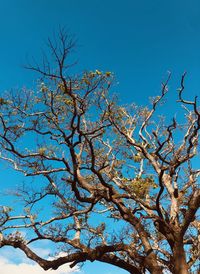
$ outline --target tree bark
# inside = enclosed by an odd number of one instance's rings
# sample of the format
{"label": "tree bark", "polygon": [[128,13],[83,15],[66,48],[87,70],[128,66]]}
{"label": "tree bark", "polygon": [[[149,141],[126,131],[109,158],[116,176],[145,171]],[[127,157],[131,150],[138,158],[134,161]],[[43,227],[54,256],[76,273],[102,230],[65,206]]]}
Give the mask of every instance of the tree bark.
{"label": "tree bark", "polygon": [[162,268],[158,267],[157,267],[151,271],[151,274],[162,274]]}
{"label": "tree bark", "polygon": [[173,274],[189,274],[188,267],[186,260],[185,252],[184,250],[182,241],[178,241],[174,243],[173,252],[173,258],[174,256],[173,262],[174,266],[174,270]]}
{"label": "tree bark", "polygon": [[145,267],[146,268],[147,268],[151,274],[161,274],[162,272],[162,266],[160,265],[159,264],[157,260],[157,257],[153,252],[151,253],[145,258],[145,263],[144,261]]}

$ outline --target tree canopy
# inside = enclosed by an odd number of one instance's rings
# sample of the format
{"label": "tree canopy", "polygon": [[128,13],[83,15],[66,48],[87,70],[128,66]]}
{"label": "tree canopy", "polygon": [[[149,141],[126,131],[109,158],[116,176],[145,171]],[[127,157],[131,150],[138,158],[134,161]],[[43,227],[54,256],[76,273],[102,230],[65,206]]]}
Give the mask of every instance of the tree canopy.
{"label": "tree canopy", "polygon": [[[55,269],[68,262],[73,267],[86,261],[99,261],[117,266],[133,274],[151,273],[156,274],[165,273],[184,274],[197,271],[200,252],[199,243],[200,226],[197,215],[200,201],[199,179],[200,171],[198,167],[199,147],[200,113],[196,98],[187,101],[184,95],[184,73],[177,94],[177,105],[183,114],[182,121],[177,121],[174,117],[169,125],[161,114],[161,104],[167,95],[170,73],[162,86],[160,95],[152,99],[151,107],[145,107],[132,104],[125,106],[119,104],[117,98],[110,92],[114,81],[114,74],[96,69],[77,75],[70,74],[71,67],[68,61],[68,57],[75,43],[61,31],[58,44],[48,41],[54,61],[53,66],[45,56],[43,65],[27,66],[41,75],[35,91],[25,89],[5,93],[0,100],[0,133],[1,159],[11,164],[13,168],[28,177],[37,178],[34,182],[26,181],[16,192],[16,196],[24,202],[20,213],[8,205],[2,205],[0,219],[0,247],[9,246],[21,249],[27,257],[38,263],[44,270]],[[41,257],[32,250],[31,243],[45,241],[53,242],[56,251],[53,258],[49,259]]]}

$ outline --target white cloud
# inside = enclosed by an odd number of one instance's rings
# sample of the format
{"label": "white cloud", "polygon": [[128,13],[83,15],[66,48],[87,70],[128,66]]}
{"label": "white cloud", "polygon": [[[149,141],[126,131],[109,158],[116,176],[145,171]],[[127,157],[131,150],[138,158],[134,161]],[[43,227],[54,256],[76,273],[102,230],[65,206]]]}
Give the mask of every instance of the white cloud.
{"label": "white cloud", "polygon": [[[56,270],[51,270],[45,271],[39,266],[28,259],[18,250],[17,251],[12,249],[7,249],[4,251],[3,249],[0,253],[0,264],[1,274],[9,274],[13,273],[18,274],[30,274],[28,273],[35,274],[76,274],[80,273],[79,269],[78,268],[72,269],[66,264],[60,267]],[[43,254],[47,254],[49,250],[42,250]]]}

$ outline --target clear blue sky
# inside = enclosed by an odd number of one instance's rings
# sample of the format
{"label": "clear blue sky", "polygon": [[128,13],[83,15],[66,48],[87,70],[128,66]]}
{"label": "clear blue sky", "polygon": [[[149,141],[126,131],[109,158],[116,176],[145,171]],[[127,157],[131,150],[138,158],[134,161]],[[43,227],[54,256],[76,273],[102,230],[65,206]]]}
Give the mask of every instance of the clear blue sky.
{"label": "clear blue sky", "polygon": [[[97,69],[113,71],[116,75],[119,83],[116,89],[124,103],[132,101],[144,104],[148,102],[148,97],[158,94],[161,82],[165,77],[168,70],[172,71],[171,91],[169,95],[169,101],[175,98],[176,89],[179,85],[180,76],[186,69],[188,73],[186,82],[188,89],[188,94],[199,94],[200,84],[200,0],[170,0],[166,1],[156,0],[151,1],[146,0],[46,0],[0,0],[0,88],[1,92],[7,89],[25,86],[32,87],[36,76],[21,67],[26,61],[26,56],[40,58],[40,51],[44,46],[45,39],[58,29],[59,25],[64,26],[79,39],[75,57],[79,60],[78,69]],[[126,272],[94,263],[88,264],[83,268],[86,274],[115,274],[122,274]],[[171,105],[174,110],[175,105]]]}

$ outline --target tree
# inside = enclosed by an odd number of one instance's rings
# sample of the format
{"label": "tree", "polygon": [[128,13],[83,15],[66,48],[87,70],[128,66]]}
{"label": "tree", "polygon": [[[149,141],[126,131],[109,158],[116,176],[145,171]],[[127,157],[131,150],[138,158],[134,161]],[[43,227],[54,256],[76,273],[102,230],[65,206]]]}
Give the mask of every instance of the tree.
{"label": "tree", "polygon": [[[117,266],[133,274],[150,273],[156,274],[165,273],[183,274],[190,273],[197,268],[199,255],[199,237],[200,225],[196,216],[200,202],[200,191],[198,187],[200,169],[196,168],[198,153],[198,141],[200,126],[200,113],[197,106],[197,98],[193,101],[185,100],[183,96],[185,73],[182,77],[177,104],[182,105],[183,118],[180,123],[174,119],[168,126],[163,117],[155,115],[155,111],[160,108],[160,104],[167,93],[170,76],[162,86],[161,95],[153,99],[151,107],[139,107],[133,104],[126,106],[118,105],[116,97],[109,94],[114,78],[112,73],[97,70],[90,72],[85,71],[82,75],[69,75],[68,57],[75,44],[61,31],[59,45],[48,41],[57,65],[52,68],[46,58],[43,66],[36,65],[28,67],[40,73],[41,77],[36,91],[21,90],[14,93],[7,93],[0,99],[1,115],[0,113],[1,129],[0,134],[1,158],[9,163],[18,171],[31,178],[39,178],[34,182],[27,181],[17,192],[17,197],[22,198],[24,207],[19,215],[10,206],[1,206],[1,232],[0,247],[9,246],[21,249],[27,257],[38,263],[44,270],[55,269],[68,262],[71,267],[86,261],[99,261]],[[55,245],[55,257],[50,260],[41,257],[31,249],[31,243],[49,240]],[[59,257],[61,250],[65,255]],[[29,231],[23,236],[23,230]]]}

